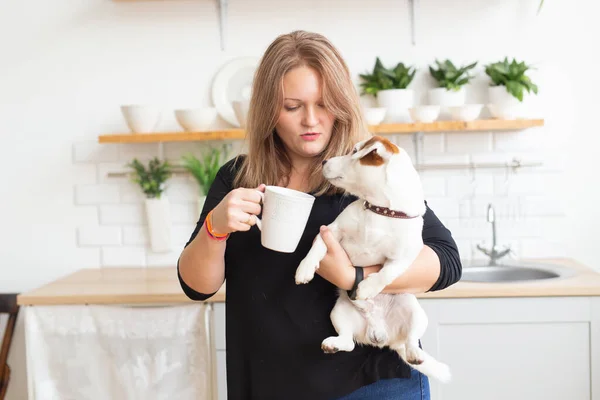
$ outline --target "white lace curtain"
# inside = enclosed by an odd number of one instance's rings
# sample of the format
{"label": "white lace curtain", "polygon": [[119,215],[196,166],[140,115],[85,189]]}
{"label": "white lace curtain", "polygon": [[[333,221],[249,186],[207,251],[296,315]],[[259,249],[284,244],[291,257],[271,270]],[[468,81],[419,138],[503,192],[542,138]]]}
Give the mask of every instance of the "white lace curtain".
{"label": "white lace curtain", "polygon": [[212,399],[212,366],[209,324],[210,306],[203,303],[158,307],[133,307],[88,305],[26,307],[26,329],[27,363],[30,399],[57,400],[148,400],[156,399],[199,400]]}

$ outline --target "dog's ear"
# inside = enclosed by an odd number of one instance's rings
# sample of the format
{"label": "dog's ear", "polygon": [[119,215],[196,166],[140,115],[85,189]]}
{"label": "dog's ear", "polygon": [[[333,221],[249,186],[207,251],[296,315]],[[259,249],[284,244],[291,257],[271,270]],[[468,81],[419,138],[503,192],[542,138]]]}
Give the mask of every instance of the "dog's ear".
{"label": "dog's ear", "polygon": [[381,165],[393,155],[399,153],[399,148],[393,143],[387,139],[379,136],[375,136],[364,142],[361,149],[354,155],[355,158],[359,158],[361,160],[361,164],[366,165],[377,166]]}
{"label": "dog's ear", "polygon": [[360,158],[360,164],[370,166],[380,166],[385,163],[385,159],[378,153],[380,153],[376,147],[374,148],[365,150]]}

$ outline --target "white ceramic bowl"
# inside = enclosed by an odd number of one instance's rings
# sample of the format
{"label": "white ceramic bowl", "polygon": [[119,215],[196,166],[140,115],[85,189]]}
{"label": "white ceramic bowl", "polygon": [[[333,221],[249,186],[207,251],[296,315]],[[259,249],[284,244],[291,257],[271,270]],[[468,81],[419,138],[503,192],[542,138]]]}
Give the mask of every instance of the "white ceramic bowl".
{"label": "white ceramic bowl", "polygon": [[441,109],[440,105],[422,105],[420,106],[413,107],[409,109],[410,114],[413,121],[416,122],[428,123],[433,122],[438,119]]}
{"label": "white ceramic bowl", "polygon": [[174,111],[175,115],[177,121],[184,130],[189,132],[209,130],[217,119],[218,113],[216,108],[212,107],[203,107],[205,108],[200,108],[178,109]]}
{"label": "white ceramic bowl", "polygon": [[250,100],[244,100],[240,101],[233,101],[232,104],[233,109],[237,120],[240,125],[240,128],[244,129],[246,126],[248,110],[249,110]]}
{"label": "white ceramic bowl", "polygon": [[472,121],[477,119],[481,113],[484,104],[466,104],[466,105],[451,107],[447,107],[451,115],[453,120],[464,121]]}
{"label": "white ceramic bowl", "polygon": [[134,133],[150,133],[155,132],[162,119],[162,112],[158,107],[151,105],[136,104],[132,105],[121,105],[121,112],[130,130]]}
{"label": "white ceramic bowl", "polygon": [[377,125],[381,124],[385,117],[387,112],[387,107],[365,107],[364,110],[364,116],[365,120],[368,125]]}

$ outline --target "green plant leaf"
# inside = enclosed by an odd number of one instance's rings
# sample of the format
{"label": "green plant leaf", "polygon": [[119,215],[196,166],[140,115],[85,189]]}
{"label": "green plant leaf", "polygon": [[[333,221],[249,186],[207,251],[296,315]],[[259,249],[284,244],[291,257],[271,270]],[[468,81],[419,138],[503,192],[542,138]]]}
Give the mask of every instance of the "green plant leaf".
{"label": "green plant leaf", "polygon": [[171,167],[167,160],[162,162],[156,157],[149,161],[147,167],[141,162],[134,158],[127,166],[134,170],[133,171],[130,178],[134,183],[138,184],[147,198],[160,198],[165,189],[165,182],[172,176]]}
{"label": "green plant leaf", "polygon": [[382,90],[393,89],[405,89],[412,81],[416,72],[414,68],[405,66],[403,63],[399,63],[392,69],[386,68],[378,56],[371,73],[358,74],[361,80],[360,86],[361,90],[361,94],[367,94],[377,96],[377,93]]}
{"label": "green plant leaf", "polygon": [[506,83],[506,87],[509,93],[510,93],[520,101],[524,100],[523,99],[523,86],[517,82],[515,81],[509,81]]}
{"label": "green plant leaf", "polygon": [[468,72],[477,65],[477,61],[466,66],[462,66],[458,69],[452,61],[447,59],[441,62],[436,59],[435,62],[435,66],[429,66],[429,70],[432,77],[436,80],[438,87],[442,87],[451,90],[459,90],[461,86],[467,84],[473,77]]}
{"label": "green plant leaf", "polygon": [[182,165],[186,170],[190,172],[198,184],[200,192],[205,195],[207,194],[214,181],[219,170],[228,155],[227,144],[219,147],[204,148],[199,158],[191,154],[182,155]]}

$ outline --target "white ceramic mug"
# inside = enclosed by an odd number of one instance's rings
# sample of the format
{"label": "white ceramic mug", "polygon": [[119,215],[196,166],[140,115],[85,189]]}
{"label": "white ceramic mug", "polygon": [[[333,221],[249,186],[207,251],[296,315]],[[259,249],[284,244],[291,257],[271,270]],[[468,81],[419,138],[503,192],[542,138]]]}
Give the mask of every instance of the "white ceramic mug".
{"label": "white ceramic mug", "polygon": [[314,196],[303,192],[276,186],[267,186],[264,193],[261,193],[263,199],[262,214],[262,220],[256,217],[256,225],[261,231],[261,243],[264,247],[278,252],[291,253],[295,251],[305,229],[315,198]]}

